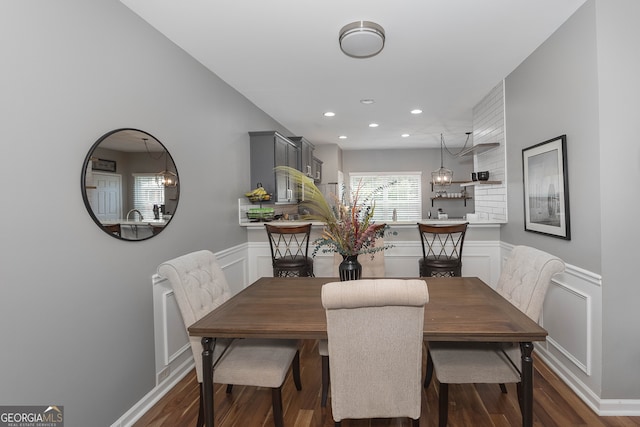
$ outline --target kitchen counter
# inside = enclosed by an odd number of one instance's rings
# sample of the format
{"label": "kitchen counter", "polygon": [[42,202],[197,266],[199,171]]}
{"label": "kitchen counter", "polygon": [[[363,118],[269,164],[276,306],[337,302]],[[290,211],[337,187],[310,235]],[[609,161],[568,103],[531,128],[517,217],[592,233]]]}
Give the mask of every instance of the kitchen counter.
{"label": "kitchen counter", "polygon": [[[499,226],[502,222],[487,220],[478,220],[469,222],[461,218],[451,218],[447,219],[425,219],[418,221],[405,221],[387,222],[386,224],[390,227],[415,227],[418,222],[428,224],[442,225],[449,224],[458,224],[468,222],[470,227],[481,226]],[[267,222],[274,225],[293,226],[304,224],[311,222],[313,227],[319,227],[324,226],[324,222],[317,221],[291,220],[275,220]],[[254,222],[244,221],[239,224],[244,227],[264,229],[265,222]]]}
{"label": "kitchen counter", "polygon": [[[399,242],[420,240],[419,234],[417,228],[417,221],[401,221],[397,222],[387,222],[388,227],[385,233],[385,240]],[[469,223],[466,235],[465,240],[494,241],[498,241],[500,232],[500,223],[488,221],[477,221]],[[240,225],[246,228],[249,242],[267,242],[264,222],[242,222]],[[275,220],[268,222],[269,224],[287,226],[295,226],[312,222],[311,241],[319,237],[325,224],[324,222],[308,221]],[[420,221],[421,223],[436,224],[454,224],[467,222],[460,218],[452,218],[445,220],[427,219]]]}

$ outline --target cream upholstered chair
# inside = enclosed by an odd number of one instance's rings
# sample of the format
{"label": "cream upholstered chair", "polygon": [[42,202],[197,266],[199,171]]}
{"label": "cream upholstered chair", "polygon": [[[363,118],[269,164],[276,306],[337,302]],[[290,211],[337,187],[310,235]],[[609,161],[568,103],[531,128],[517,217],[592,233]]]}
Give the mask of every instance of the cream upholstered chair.
{"label": "cream upholstered chair", "polygon": [[[385,278],[384,250],[374,254],[374,257],[368,254],[359,255],[358,259],[362,266],[362,278]],[[322,383],[321,406],[326,406],[330,379],[329,370],[329,357],[327,340],[320,340],[318,345],[319,353],[321,357],[322,371]],[[338,267],[343,259],[341,255],[336,252],[334,255],[334,273],[338,277]],[[384,246],[384,238],[380,238],[376,239],[376,246]]]}
{"label": "cream upholstered chair", "polygon": [[418,426],[421,410],[421,379],[424,319],[424,306],[428,301],[427,283],[422,280],[384,279],[375,279],[326,283],[322,288],[322,303],[326,311],[329,358],[331,370],[331,394],[332,414],[337,427],[343,419],[410,417],[414,426]]}
{"label": "cream upholstered chair", "polygon": [[[293,363],[293,374],[296,387],[300,391],[299,359],[298,342],[294,340],[241,339],[237,340],[217,340],[214,352],[214,383],[228,384],[226,393],[230,393],[233,384],[272,388],[274,422],[277,427],[281,427],[283,423],[281,388],[289,368]],[[223,272],[219,266],[214,254],[210,251],[202,250],[179,257],[163,263],[158,267],[158,274],[169,281],[173,290],[186,328],[219,306],[232,296]],[[201,426],[203,422],[203,400],[202,345],[199,337],[189,337],[196,368],[197,379],[200,384],[200,411],[197,425]]]}
{"label": "cream upholstered chair", "polygon": [[[519,400],[521,398],[520,349],[518,343],[452,343],[434,342],[428,344],[427,369],[424,387],[428,386],[434,369],[439,382],[439,427],[446,427],[448,415],[448,384],[475,383],[499,383],[502,391],[506,392],[505,383],[517,383]],[[563,271],[565,266],[562,260],[542,251],[527,246],[515,246],[503,267],[497,286],[497,292],[532,319],[538,323],[547,290],[554,275]]]}

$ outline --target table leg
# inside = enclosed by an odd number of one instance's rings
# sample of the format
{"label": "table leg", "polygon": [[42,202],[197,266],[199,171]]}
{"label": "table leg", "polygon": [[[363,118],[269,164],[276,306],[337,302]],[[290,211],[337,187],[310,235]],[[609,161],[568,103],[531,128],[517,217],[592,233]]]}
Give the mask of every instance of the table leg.
{"label": "table leg", "polygon": [[205,427],[214,427],[214,414],[213,391],[213,350],[215,342],[215,339],[209,337],[205,337],[201,340],[203,348],[202,356],[203,370],[203,392],[202,397],[205,401],[203,403]]}
{"label": "table leg", "polygon": [[521,342],[520,345],[522,361],[521,359],[522,403],[522,423],[523,427],[533,427],[533,361],[532,356],[533,346],[532,342]]}

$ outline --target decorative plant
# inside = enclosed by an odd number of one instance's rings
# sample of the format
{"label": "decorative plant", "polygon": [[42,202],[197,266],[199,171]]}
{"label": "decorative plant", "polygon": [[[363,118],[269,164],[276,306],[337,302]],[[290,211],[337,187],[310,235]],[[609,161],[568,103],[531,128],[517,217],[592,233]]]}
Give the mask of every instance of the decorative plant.
{"label": "decorative plant", "polygon": [[326,223],[321,236],[314,241],[313,257],[320,251],[324,253],[337,252],[344,257],[362,254],[373,254],[392,247],[392,245],[376,246],[376,239],[384,235],[385,224],[376,224],[373,220],[375,205],[371,198],[387,186],[379,187],[361,201],[360,186],[353,192],[350,204],[334,195],[335,207],[331,206],[311,179],[301,172],[290,167],[278,166],[275,171],[287,174],[297,186],[302,195],[300,205],[307,214],[303,215],[304,220],[318,221]]}

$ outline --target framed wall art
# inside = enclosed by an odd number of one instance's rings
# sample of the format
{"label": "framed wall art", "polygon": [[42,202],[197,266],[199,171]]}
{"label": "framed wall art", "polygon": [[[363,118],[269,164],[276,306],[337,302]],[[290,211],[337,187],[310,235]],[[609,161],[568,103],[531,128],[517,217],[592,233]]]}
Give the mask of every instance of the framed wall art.
{"label": "framed wall art", "polygon": [[567,164],[566,141],[566,135],[562,135],[532,146],[522,150],[524,189],[524,199],[525,231],[539,233],[567,240],[571,240],[570,229],[569,198]]}
{"label": "framed wall art", "polygon": [[93,159],[92,164],[92,170],[99,171],[114,172],[115,174],[116,170],[116,161],[109,160],[103,159]]}

